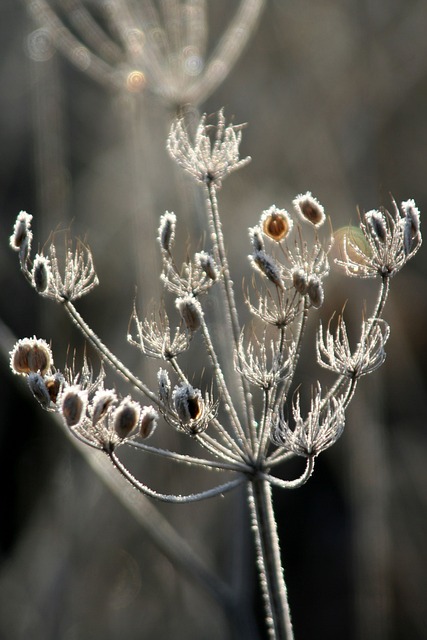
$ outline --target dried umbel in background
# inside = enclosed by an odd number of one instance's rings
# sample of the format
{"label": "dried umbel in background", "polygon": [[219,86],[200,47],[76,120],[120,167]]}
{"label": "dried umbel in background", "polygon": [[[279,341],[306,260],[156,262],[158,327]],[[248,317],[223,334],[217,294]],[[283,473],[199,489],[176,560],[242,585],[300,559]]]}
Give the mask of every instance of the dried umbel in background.
{"label": "dried umbel in background", "polygon": [[[103,366],[96,377],[86,358],[82,369],[56,370],[48,343],[37,338],[20,340],[11,353],[12,371],[27,377],[31,390],[44,408],[60,414],[68,431],[83,443],[104,453],[132,486],[149,497],[172,503],[194,502],[219,495],[245,484],[257,551],[257,565],[266,608],[266,622],[271,638],[294,638],[270,487],[292,490],[302,486],[312,475],[316,457],[338,440],[345,428],[345,414],[360,379],[383,365],[390,329],[383,316],[392,278],[421,247],[419,212],[413,200],[391,205],[391,210],[372,210],[361,216],[360,229],[365,243],[356,243],[345,233],[336,263],[348,276],[377,279],[379,286],[377,301],[372,311],[361,315],[359,341],[352,348],[342,314],[317,331],[315,346],[318,364],[335,375],[335,381],[326,389],[315,376],[309,389],[295,388],[297,367],[309,317],[323,306],[333,237],[323,207],[309,191],[293,200],[295,214],[273,205],[260,214],[259,223],[249,229],[249,265],[254,269],[246,300],[252,320],[242,325],[237,309],[217,195],[225,178],[248,163],[250,158],[240,159],[241,125],[227,124],[222,109],[214,125],[203,115],[195,132],[189,132],[183,119],[173,122],[167,145],[170,156],[201,189],[205,199],[208,244],[179,264],[176,242],[179,215],[168,211],[160,217],[158,240],[162,262],[161,278],[166,294],[174,301],[170,311],[160,302],[159,311],[141,319],[134,308],[128,335],[129,342],[141,351],[142,356],[160,361],[155,389],[132,373],[103,343],[77,311],[74,302],[98,284],[90,249],[82,243],[68,246],[62,267],[54,244],[31,259],[31,215],[20,212],[11,239],[11,247],[18,251],[22,273],[39,295],[59,303],[98,352],[101,359],[128,382],[132,394],[141,393],[150,404],[145,405],[108,387]],[[126,445],[182,465],[196,466],[221,475],[221,481],[212,487],[185,495],[160,493],[134,477],[119,455]],[[234,346],[229,352],[218,349],[206,300],[215,286],[222,302],[224,322]],[[197,444],[205,456],[179,453],[157,447],[155,439],[159,429],[171,428]],[[208,371],[198,383],[182,356],[191,352],[198,338],[204,347]],[[282,480],[277,474],[277,468],[298,455],[307,461],[304,472],[293,480]]]}

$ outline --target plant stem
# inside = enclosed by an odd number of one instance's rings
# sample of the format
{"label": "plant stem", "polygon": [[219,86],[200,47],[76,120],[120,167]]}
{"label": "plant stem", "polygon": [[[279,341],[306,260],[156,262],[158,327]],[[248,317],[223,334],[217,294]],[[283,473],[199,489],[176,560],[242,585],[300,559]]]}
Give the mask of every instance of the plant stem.
{"label": "plant stem", "polygon": [[292,626],[286,586],[283,573],[277,529],[272,502],[272,492],[269,482],[260,478],[255,478],[249,485],[249,504],[251,512],[252,527],[254,532],[256,545],[257,561],[260,583],[263,594],[266,612],[266,620],[271,640],[294,640],[294,636]]}

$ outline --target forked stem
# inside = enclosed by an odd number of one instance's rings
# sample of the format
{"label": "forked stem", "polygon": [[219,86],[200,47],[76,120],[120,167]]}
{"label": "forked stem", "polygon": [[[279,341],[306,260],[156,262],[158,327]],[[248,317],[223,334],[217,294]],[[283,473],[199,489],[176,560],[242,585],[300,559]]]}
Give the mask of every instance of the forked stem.
{"label": "forked stem", "polygon": [[249,503],[251,514],[252,528],[254,532],[255,538],[259,579],[263,594],[266,613],[266,619],[270,640],[294,640],[290,611],[281,558],[277,527],[272,504],[272,491],[269,481],[256,477],[249,485]]}

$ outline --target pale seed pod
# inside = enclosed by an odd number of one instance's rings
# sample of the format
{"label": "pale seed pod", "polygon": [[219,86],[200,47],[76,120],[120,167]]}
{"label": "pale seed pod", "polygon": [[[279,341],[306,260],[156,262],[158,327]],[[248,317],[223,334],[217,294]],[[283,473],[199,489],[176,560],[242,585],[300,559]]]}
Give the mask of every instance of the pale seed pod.
{"label": "pale seed pod", "polygon": [[258,226],[249,228],[249,235],[253,249],[254,253],[261,251],[264,251],[264,243],[261,230]]}
{"label": "pale seed pod", "polygon": [[158,416],[158,412],[151,406],[146,406],[142,408],[140,421],[139,426],[139,436],[144,439],[146,439],[151,436],[155,429],[157,425]]}
{"label": "pale seed pod", "polygon": [[56,404],[58,396],[62,386],[65,381],[63,376],[60,372],[56,372],[53,376],[49,376],[44,379],[47,390],[49,394],[50,400],[53,404]]}
{"label": "pale seed pod", "polygon": [[196,254],[195,257],[196,261],[207,276],[210,280],[215,281],[217,278],[217,272],[216,268],[215,263],[211,255],[203,251]]}
{"label": "pale seed pod", "polygon": [[128,437],[138,424],[140,416],[140,405],[126,397],[119,405],[114,414],[114,429],[119,438],[124,439]]}
{"label": "pale seed pod", "polygon": [[160,224],[158,234],[158,239],[162,250],[169,253],[173,245],[175,236],[176,216],[173,212],[166,211],[160,218]]}
{"label": "pale seed pod", "polygon": [[202,417],[204,410],[204,403],[199,390],[194,388],[189,384],[184,383],[179,387],[175,387],[173,394],[173,400],[176,413],[181,423],[186,424],[199,419]]}
{"label": "pale seed pod", "polygon": [[365,221],[368,229],[373,237],[383,243],[386,241],[387,232],[387,228],[385,219],[383,213],[377,210],[370,210],[365,215]]}
{"label": "pale seed pod", "polygon": [[63,417],[68,427],[73,427],[79,425],[83,419],[84,419],[87,405],[87,393],[78,386],[70,386],[63,393],[60,400],[60,409]]}
{"label": "pale seed pod", "polygon": [[324,293],[321,281],[317,276],[311,275],[308,280],[307,291],[310,301],[313,307],[317,309],[321,307],[323,303],[324,299]]}
{"label": "pale seed pod", "polygon": [[272,257],[267,254],[263,251],[256,251],[250,258],[253,262],[264,275],[274,284],[281,289],[284,288],[282,280],[280,268],[278,266],[274,261]]}
{"label": "pale seed pod", "polygon": [[18,341],[11,352],[10,364],[13,371],[19,374],[28,374],[32,372],[36,373],[39,372],[43,375],[49,370],[52,364],[52,354],[49,346],[44,340],[35,338],[31,339],[26,338]]}
{"label": "pale seed pod", "polygon": [[32,281],[34,287],[38,293],[43,293],[48,287],[51,274],[50,270],[49,261],[48,259],[41,255],[36,255],[34,262],[32,273]]}
{"label": "pale seed pod", "polygon": [[117,397],[115,392],[111,390],[100,389],[95,395],[93,401],[92,422],[93,426],[103,418],[106,414],[111,405],[117,401]]}
{"label": "pale seed pod", "polygon": [[313,195],[309,191],[304,194],[300,194],[292,201],[297,212],[303,219],[311,223],[313,226],[318,227],[322,225],[326,218],[324,211],[324,208]]}
{"label": "pale seed pod", "polygon": [[49,392],[44,379],[39,373],[30,373],[28,376],[28,384],[30,389],[37,401],[41,404],[43,408],[47,409],[49,407],[51,400]]}
{"label": "pale seed pod", "polygon": [[176,299],[176,306],[187,329],[192,332],[196,331],[201,326],[203,315],[203,313],[199,303],[193,296],[184,296],[186,297]]}
{"label": "pale seed pod", "polygon": [[301,295],[306,295],[308,286],[307,279],[305,272],[301,269],[296,269],[292,274],[293,281],[293,285],[298,293]]}
{"label": "pale seed pod", "polygon": [[20,251],[22,245],[26,243],[28,246],[30,243],[32,238],[31,225],[31,221],[33,216],[22,210],[18,215],[15,224],[13,233],[10,237],[10,246],[16,251]]}

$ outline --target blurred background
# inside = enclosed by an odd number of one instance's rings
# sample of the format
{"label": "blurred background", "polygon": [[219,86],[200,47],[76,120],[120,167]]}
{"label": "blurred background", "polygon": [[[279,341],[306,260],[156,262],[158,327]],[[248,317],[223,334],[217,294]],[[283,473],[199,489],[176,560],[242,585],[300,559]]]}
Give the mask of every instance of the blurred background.
{"label": "blurred background", "polygon": [[[29,1],[3,0],[0,7],[0,239],[1,400],[0,429],[0,640],[108,640],[265,638],[249,523],[241,493],[189,506],[152,505],[116,485],[100,462],[81,454],[50,415],[40,410],[23,381],[10,373],[7,357],[15,338],[36,335],[51,342],[56,366],[61,369],[74,350],[81,359],[85,343],[56,304],[39,299],[20,275],[17,257],[7,246],[19,210],[33,213],[34,249],[40,250],[53,232],[68,230],[91,246],[101,285],[76,305],[100,337],[132,368],[153,382],[155,374],[125,340],[134,298],[142,314],[161,291],[157,274],[160,264],[155,238],[159,217],[167,208],[178,216],[178,242],[184,259],[190,238],[194,249],[201,247],[200,194],[189,187],[166,153],[165,142],[172,117],[185,102],[192,102],[189,118],[224,107],[227,119],[249,123],[243,134],[242,156],[252,155],[252,163],[226,180],[219,196],[234,282],[249,278],[247,230],[272,203],[290,210],[294,195],[310,190],[324,206],[335,230],[358,220],[357,212],[390,205],[390,194],[398,201],[414,198],[422,213],[427,209],[426,153],[427,147],[427,4],[422,0],[300,0],[177,2],[74,0]],[[385,318],[392,325],[387,360],[379,372],[361,382],[341,440],[319,458],[313,478],[299,491],[274,494],[296,638],[303,640],[420,640],[427,637],[427,472],[426,387],[427,337],[426,257],[424,248],[393,281]],[[347,301],[346,319],[356,332],[364,309],[373,308],[377,283],[349,280],[333,268],[326,284],[326,303],[319,313],[324,322]],[[190,490],[208,481],[203,477],[140,455],[130,461],[135,474],[165,490]],[[314,356],[314,318],[298,376],[310,386],[320,374]],[[176,8],[182,5],[194,29],[186,35],[177,31]],[[175,434],[162,435],[168,446],[180,446]],[[242,318],[249,320],[238,283]],[[110,382],[123,391],[122,382],[109,373]]]}

